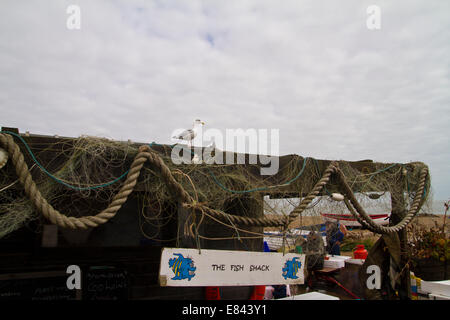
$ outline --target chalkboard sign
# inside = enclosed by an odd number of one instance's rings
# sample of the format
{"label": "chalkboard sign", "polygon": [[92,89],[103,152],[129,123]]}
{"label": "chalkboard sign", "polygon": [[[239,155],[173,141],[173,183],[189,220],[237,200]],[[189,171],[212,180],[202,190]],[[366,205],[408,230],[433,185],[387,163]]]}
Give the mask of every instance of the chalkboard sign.
{"label": "chalkboard sign", "polygon": [[57,276],[39,277],[39,275],[21,274],[13,274],[9,275],[10,279],[6,279],[4,275],[0,281],[0,300],[77,300],[77,290],[69,290],[66,285],[67,277],[66,275],[62,276]]}
{"label": "chalkboard sign", "polygon": [[126,271],[113,267],[92,267],[84,273],[83,290],[83,300],[126,300],[128,297],[128,279]]}

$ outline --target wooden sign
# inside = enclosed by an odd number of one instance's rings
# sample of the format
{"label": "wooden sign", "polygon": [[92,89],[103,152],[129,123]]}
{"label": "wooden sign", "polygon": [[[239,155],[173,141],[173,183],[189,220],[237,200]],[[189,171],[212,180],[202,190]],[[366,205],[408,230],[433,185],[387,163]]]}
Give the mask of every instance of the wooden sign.
{"label": "wooden sign", "polygon": [[202,249],[200,254],[198,249],[170,248],[163,248],[161,259],[159,280],[161,286],[239,286],[262,285],[304,284],[304,267],[305,255],[290,253],[262,252],[211,250]]}

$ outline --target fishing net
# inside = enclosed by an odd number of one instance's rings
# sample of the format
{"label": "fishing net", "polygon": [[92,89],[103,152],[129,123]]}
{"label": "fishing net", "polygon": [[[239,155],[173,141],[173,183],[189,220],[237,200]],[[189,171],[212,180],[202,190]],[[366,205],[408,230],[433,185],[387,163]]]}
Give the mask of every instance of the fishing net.
{"label": "fishing net", "polygon": [[[119,142],[97,137],[83,136],[75,139],[35,138],[14,139],[21,149],[34,180],[43,196],[53,207],[68,216],[79,217],[95,214],[110,203],[118,191],[141,145],[130,142]],[[265,176],[260,174],[261,164],[204,164],[174,164],[172,156],[173,146],[150,144],[151,148],[158,154],[182,188],[198,203],[213,209],[225,212],[233,211],[243,217],[274,216],[287,216],[304,198],[322,176],[329,162],[293,155],[280,158],[280,169],[275,175]],[[403,203],[406,210],[414,197],[419,178],[419,171],[424,165],[420,163],[386,165],[369,161],[356,163],[337,161],[359,203],[370,213],[390,212],[392,201]],[[150,165],[144,165],[134,190],[139,206],[141,226],[149,223],[154,230],[153,235],[145,234],[149,238],[162,237],[157,230],[173,220],[176,212],[167,213],[167,207],[178,208],[179,200],[169,190],[156,169]],[[0,171],[0,238],[34,220],[41,219],[25,193],[10,160]],[[318,228],[323,222],[322,213],[349,213],[343,201],[333,201],[332,193],[340,192],[339,182],[332,177],[323,190],[290,225],[292,229],[304,227]],[[252,233],[241,233],[242,237],[264,237],[264,233],[260,231]],[[289,235],[289,230],[265,227],[264,231],[279,231]],[[238,230],[238,226],[231,222],[221,221],[227,227]],[[424,200],[432,198],[428,181]],[[190,153],[192,157],[203,150],[196,148]],[[396,192],[400,187],[404,192]]]}

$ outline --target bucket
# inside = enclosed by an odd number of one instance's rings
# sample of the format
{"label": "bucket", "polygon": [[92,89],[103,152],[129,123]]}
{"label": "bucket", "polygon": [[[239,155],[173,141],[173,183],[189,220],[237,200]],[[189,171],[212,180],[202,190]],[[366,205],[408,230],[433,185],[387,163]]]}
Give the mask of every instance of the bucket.
{"label": "bucket", "polygon": [[353,252],[353,258],[356,259],[366,259],[368,254],[368,253],[363,244],[358,244],[360,245],[357,245]]}

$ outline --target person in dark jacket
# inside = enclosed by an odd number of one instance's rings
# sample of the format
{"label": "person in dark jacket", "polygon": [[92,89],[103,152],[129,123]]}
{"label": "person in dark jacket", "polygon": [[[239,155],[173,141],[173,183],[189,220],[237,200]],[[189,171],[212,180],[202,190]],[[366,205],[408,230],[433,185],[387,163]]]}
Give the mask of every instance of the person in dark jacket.
{"label": "person in dark jacket", "polygon": [[340,255],[340,246],[342,243],[347,233],[347,230],[345,226],[338,221],[337,223],[335,222],[326,222],[326,230],[327,248],[327,252],[332,255]]}

